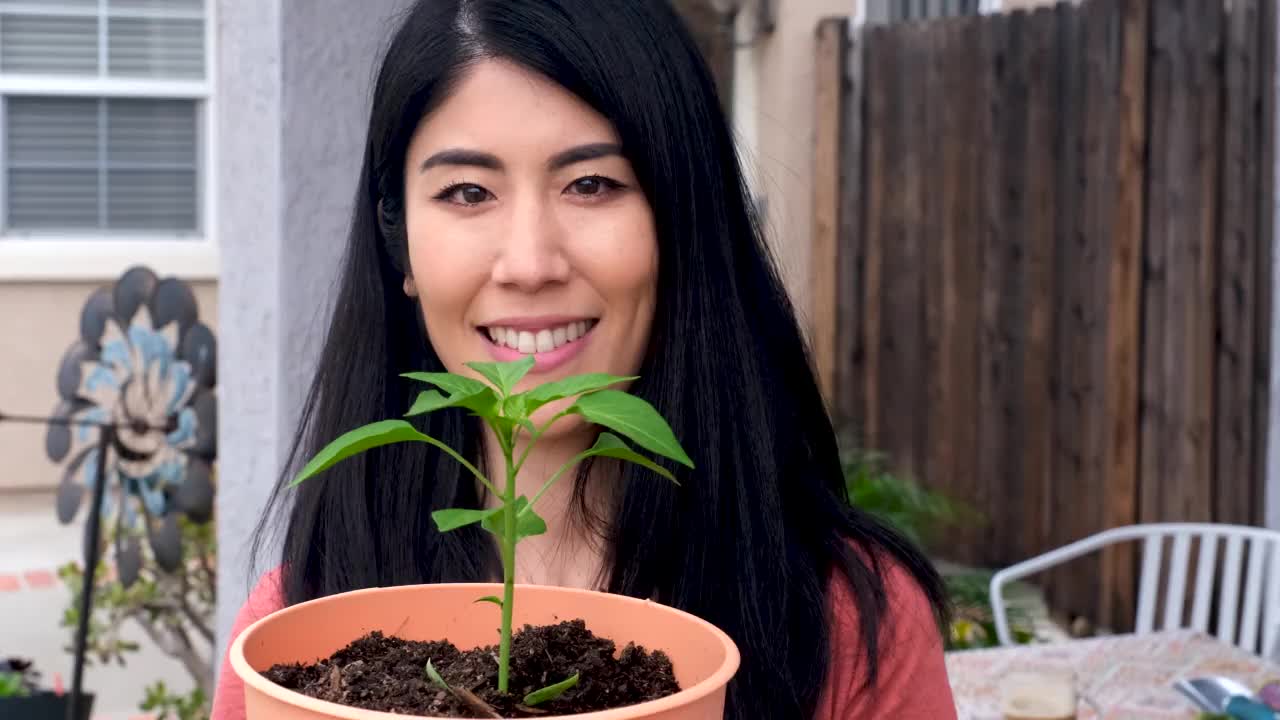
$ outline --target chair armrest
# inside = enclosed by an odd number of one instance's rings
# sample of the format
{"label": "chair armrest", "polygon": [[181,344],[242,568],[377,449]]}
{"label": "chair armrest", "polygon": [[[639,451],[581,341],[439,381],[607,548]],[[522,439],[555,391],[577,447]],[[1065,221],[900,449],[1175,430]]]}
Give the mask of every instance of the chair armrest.
{"label": "chair armrest", "polygon": [[990,582],[990,600],[998,638],[1001,645],[1007,646],[1015,644],[1009,627],[1007,608],[1003,596],[1004,586],[1012,581],[1036,574],[1052,567],[1093,552],[1111,544],[1143,535],[1145,531],[1131,526],[1104,531],[1010,566],[996,573]]}

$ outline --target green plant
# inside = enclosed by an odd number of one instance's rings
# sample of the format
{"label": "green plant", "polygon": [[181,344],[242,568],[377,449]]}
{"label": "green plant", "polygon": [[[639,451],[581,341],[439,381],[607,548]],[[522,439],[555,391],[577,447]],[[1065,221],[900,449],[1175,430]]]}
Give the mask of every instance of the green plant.
{"label": "green plant", "polygon": [[[498,689],[508,693],[513,610],[516,546],[522,539],[547,532],[545,522],[533,509],[546,491],[568,470],[591,457],[607,457],[638,464],[675,482],[671,472],[630,448],[618,434],[649,451],[693,468],[691,461],[660,414],[644,400],[611,387],[636,378],[591,373],[546,383],[521,393],[513,390],[534,365],[533,355],[510,363],[470,363],[466,364],[489,383],[453,373],[406,373],[404,377],[436,387],[421,393],[406,414],[407,418],[448,408],[461,408],[482,419],[493,432],[504,458],[502,487],[444,442],[419,432],[410,422],[401,419],[383,420],[349,431],[327,445],[300,471],[293,484],[301,483],[345,459],[374,448],[401,442],[422,442],[438,448],[466,468],[501,504],[497,508],[449,508],[432,513],[441,533],[476,523],[498,538],[503,569],[504,596],[481,598],[501,607]],[[516,495],[516,480],[533,447],[553,423],[571,414],[615,432],[601,432],[593,445],[556,470],[531,499]],[[544,405],[566,399],[575,401],[538,427],[531,418]],[[527,705],[548,701],[576,681],[571,678],[524,698]],[[430,679],[443,685],[437,676]]]}
{"label": "green plant", "polygon": [[[182,539],[184,561],[170,573],[160,570],[152,557],[146,556],[139,569],[137,579],[127,586],[118,579],[112,554],[105,553],[95,575],[94,606],[89,626],[87,662],[126,664],[128,656],[139,651],[139,645],[121,635],[130,619],[135,620],[155,646],[183,664],[205,706],[204,715],[174,716],[181,720],[208,716],[207,698],[211,697],[213,670],[209,648],[214,644],[213,620],[215,611],[216,569],[215,527],[213,522],[197,523],[181,517],[179,523]],[[63,614],[61,626],[72,630],[77,627],[84,574],[78,563],[69,563],[59,568],[58,575],[70,591],[71,599]],[[104,538],[104,543],[116,542],[118,530],[114,529]],[[151,552],[149,543],[139,543],[143,554]],[[152,698],[153,685],[148,691],[144,704]]]}
{"label": "green plant", "polygon": [[876,452],[864,450],[846,450],[841,453],[848,499],[851,504],[884,520],[919,545],[926,546],[934,539],[936,531],[947,526],[979,523],[982,519],[975,511],[943,494],[923,487],[917,483],[893,473],[885,456]]}
{"label": "green plant", "polygon": [[0,699],[28,696],[36,692],[38,686],[37,682],[40,674],[35,670],[31,661],[19,658],[0,659]]}
{"label": "green plant", "polygon": [[[994,647],[999,644],[989,597],[989,590],[992,573],[981,571],[972,571],[947,576],[945,580],[954,615],[946,639],[946,650],[955,650]],[[1030,614],[1024,609],[1015,605],[1007,607],[1010,630],[1016,644],[1026,644],[1034,639]]]}
{"label": "green plant", "polygon": [[[933,543],[939,530],[948,527],[980,524],[984,521],[978,512],[942,493],[925,488],[913,481],[894,473],[885,455],[872,451],[848,449],[841,452],[848,501],[853,505],[883,520],[919,546],[927,547]],[[945,629],[946,650],[955,650],[997,646],[998,642],[988,591],[991,573],[979,571],[967,571],[946,576],[945,581],[954,612],[950,626]],[[1010,629],[1017,643],[1028,643],[1034,638],[1029,615],[1019,607],[1009,607]]]}
{"label": "green plant", "polygon": [[141,710],[154,713],[154,720],[207,720],[209,713],[205,691],[197,687],[186,695],[172,694],[161,680],[146,689],[146,697],[140,706]]}
{"label": "green plant", "polygon": [[22,673],[12,672],[0,672],[0,698],[18,697],[27,695],[28,691],[24,683],[24,679]]}

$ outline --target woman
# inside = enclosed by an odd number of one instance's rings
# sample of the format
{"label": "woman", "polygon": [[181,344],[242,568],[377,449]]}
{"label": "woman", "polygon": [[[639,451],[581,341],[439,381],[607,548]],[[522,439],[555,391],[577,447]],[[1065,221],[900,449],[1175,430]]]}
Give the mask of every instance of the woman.
{"label": "woman", "polygon": [[[696,472],[673,467],[679,487],[633,467],[593,464],[546,496],[538,508],[552,530],[521,544],[516,581],[585,587],[656,599],[713,621],[736,639],[744,661],[729,693],[728,718],[953,718],[938,629],[946,607],[940,579],[918,549],[845,503],[836,443],[794,316],[762,239],[709,72],[675,13],[664,0],[421,0],[406,14],[387,51],[377,80],[363,165],[335,310],[291,459],[293,465],[354,426],[403,414],[418,388],[398,375],[409,370],[467,371],[463,363],[535,353],[537,363],[526,385],[588,371],[641,376],[628,389],[657,406],[697,464]],[[293,492],[280,565],[260,581],[241,613],[234,632],[278,607],[360,587],[500,579],[496,549],[477,526],[440,535],[429,520],[432,509],[494,504],[454,462],[423,444],[395,445],[339,465]],[[593,428],[566,418],[537,446],[520,481],[537,488],[551,470],[593,442]],[[475,421],[458,412],[421,417],[421,428],[493,468],[501,457]],[[242,717],[242,687],[224,664],[214,720]]]}

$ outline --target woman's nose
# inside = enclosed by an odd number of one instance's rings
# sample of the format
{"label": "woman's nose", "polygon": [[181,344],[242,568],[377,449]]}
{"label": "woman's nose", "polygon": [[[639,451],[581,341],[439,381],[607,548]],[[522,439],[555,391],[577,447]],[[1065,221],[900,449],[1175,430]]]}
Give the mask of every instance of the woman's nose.
{"label": "woman's nose", "polygon": [[563,251],[564,230],[559,221],[554,210],[548,203],[527,199],[516,204],[493,271],[493,280],[500,284],[517,287],[525,291],[534,291],[545,285],[565,282],[569,276],[570,264]]}

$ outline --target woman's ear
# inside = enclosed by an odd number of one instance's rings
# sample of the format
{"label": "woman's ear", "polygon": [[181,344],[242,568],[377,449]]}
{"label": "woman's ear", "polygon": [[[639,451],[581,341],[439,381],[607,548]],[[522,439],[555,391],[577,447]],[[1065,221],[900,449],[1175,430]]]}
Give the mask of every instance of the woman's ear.
{"label": "woman's ear", "polygon": [[405,275],[403,282],[403,290],[406,296],[412,298],[416,298],[418,294],[416,286],[411,275]]}

